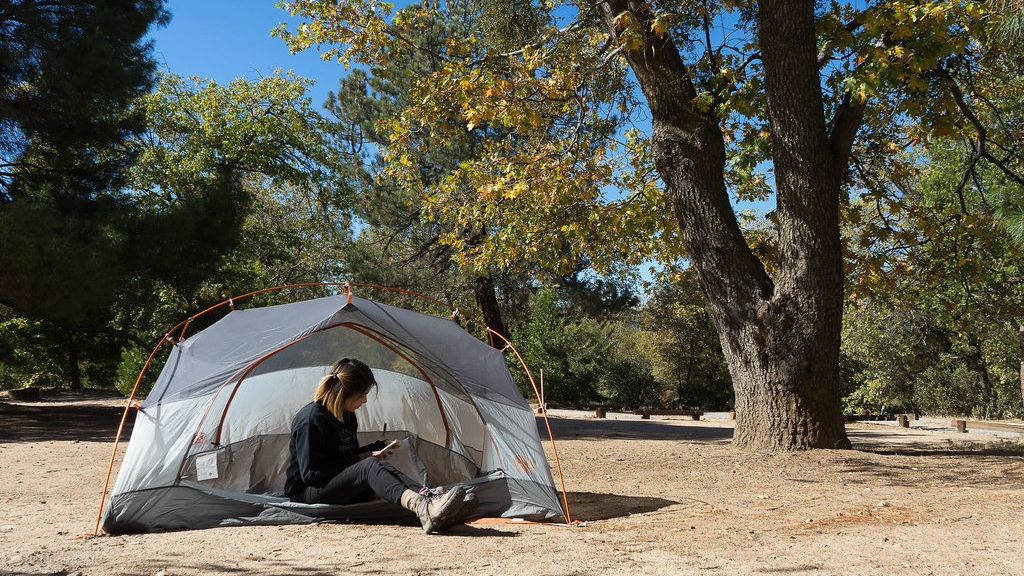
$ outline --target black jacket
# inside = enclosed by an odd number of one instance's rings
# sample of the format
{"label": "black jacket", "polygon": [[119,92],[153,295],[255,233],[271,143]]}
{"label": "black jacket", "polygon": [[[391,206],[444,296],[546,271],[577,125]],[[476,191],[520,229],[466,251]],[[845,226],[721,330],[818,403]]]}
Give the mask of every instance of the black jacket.
{"label": "black jacket", "polygon": [[313,402],[300,409],[292,421],[289,449],[290,459],[285,487],[285,495],[291,499],[301,501],[301,497],[307,486],[322,487],[347,467],[358,462],[360,449],[356,432],[358,427],[356,416],[351,412],[344,412],[344,421],[340,421],[321,404]]}

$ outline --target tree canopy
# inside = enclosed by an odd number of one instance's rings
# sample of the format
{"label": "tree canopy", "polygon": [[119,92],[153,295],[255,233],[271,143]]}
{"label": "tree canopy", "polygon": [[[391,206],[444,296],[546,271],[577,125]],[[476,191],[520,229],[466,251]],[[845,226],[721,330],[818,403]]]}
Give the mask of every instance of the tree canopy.
{"label": "tree canopy", "polygon": [[135,158],[126,141],[145,130],[145,116],[130,107],[134,99],[150,90],[154,68],[145,34],[151,27],[167,21],[161,0],[96,0],[53,3],[16,0],[0,6],[0,302],[23,312],[68,325],[99,321],[122,272],[108,255],[118,252],[123,239],[125,198],[119,193]]}
{"label": "tree canopy", "polygon": [[[19,342],[19,350],[0,349],[0,360],[27,381],[42,379],[41,373],[78,385],[80,366],[105,365],[107,381],[120,347],[149,349],[152,340],[187,314],[256,286],[318,281],[337,273],[339,248],[350,235],[352,197],[343,155],[332,140],[333,124],[313,109],[307,93],[310,81],[278,73],[255,81],[237,80],[224,87],[212,81],[161,74],[152,90],[135,98],[128,113],[142,117],[145,129],[125,139],[120,146],[129,159],[115,190],[97,191],[63,213],[55,213],[56,199],[15,200],[0,211],[5,233],[27,248],[11,254],[26,279],[8,310],[0,310],[0,331],[7,340]],[[80,234],[79,244],[66,247],[47,234],[66,235],[70,228]],[[94,230],[98,238],[88,236],[83,230]],[[87,209],[92,203],[106,210]]]}
{"label": "tree canopy", "polygon": [[[393,50],[420,50],[406,32],[428,13],[475,6],[501,34],[470,31],[432,54],[442,64],[420,82],[416,98],[393,122],[388,157],[399,175],[416,149],[412,134],[454,135],[499,125],[511,136],[491,143],[482,154],[450,171],[427,197],[427,208],[455,220],[484,212],[495,226],[485,246],[470,250],[456,238],[446,238],[459,254],[481,264],[519,255],[536,260],[561,257],[564,243],[585,245],[601,229],[608,240],[594,259],[598,263],[656,254],[670,262],[684,252],[698,279],[730,367],[737,403],[736,445],[760,450],[847,446],[840,406],[839,344],[844,292],[840,200],[858,191],[858,167],[884,161],[908,146],[956,134],[976,143],[976,158],[1011,173],[1004,154],[1013,150],[985,128],[996,112],[979,94],[972,73],[984,68],[991,28],[999,19],[981,2],[870,2],[818,4],[810,0],[723,1],[702,3],[607,1],[580,4],[480,2],[417,5],[392,13],[390,4],[368,0],[335,2],[296,0],[283,4],[305,24],[278,32],[297,50],[316,45],[345,63],[382,65]],[[772,262],[762,261],[743,235],[730,201],[733,197],[761,197],[769,192],[776,200]],[[650,116],[649,130],[631,130],[629,112],[641,94]]]}
{"label": "tree canopy", "polygon": [[[995,8],[1007,3],[762,1],[529,3],[488,0],[414,3],[399,9],[379,0],[298,0],[283,4],[300,22],[276,30],[295,49],[317,47],[350,67],[321,115],[306,98],[307,81],[284,74],[222,85],[203,79],[154,74],[141,33],[166,18],[158,3],[69,3],[66,13],[26,1],[0,13],[3,96],[0,116],[0,380],[38,381],[43,370],[110,378],[111,364],[82,359],[114,356],[127,339],[139,344],[188,312],[257,286],[344,278],[414,287],[460,307],[478,306],[490,327],[522,339],[524,350],[547,367],[553,400],[736,407],[735,445],[762,451],[848,446],[841,412],[880,404],[1005,415],[1017,403],[1008,335],[1019,329],[1021,186],[1019,13]],[[74,69],[112,77],[103,87],[57,70],[76,61],[62,43],[105,61]],[[639,302],[621,273],[643,267],[657,268],[648,300]],[[768,213],[735,212],[736,201],[775,201]],[[130,374],[139,353],[126,350],[118,374]]]}

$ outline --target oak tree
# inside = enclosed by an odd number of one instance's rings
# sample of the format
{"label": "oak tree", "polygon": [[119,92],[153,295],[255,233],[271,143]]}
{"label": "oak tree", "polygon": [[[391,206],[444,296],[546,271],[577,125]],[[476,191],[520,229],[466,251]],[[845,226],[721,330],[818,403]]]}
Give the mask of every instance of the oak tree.
{"label": "oak tree", "polygon": [[[579,3],[483,1],[475,4],[519,43],[493,46],[480,56],[474,50],[489,37],[470,30],[435,54],[445,65],[421,81],[416,97],[393,126],[389,161],[397,174],[413,149],[402,136],[456,116],[468,131],[497,124],[510,130],[510,136],[446,175],[451,187],[432,190],[430,209],[454,217],[483,213],[500,225],[484,246],[470,250],[456,238],[448,239],[461,255],[480,264],[518,256],[541,260],[561,257],[563,243],[586,245],[595,229],[604,230],[608,245],[596,246],[595,262],[655,255],[671,262],[684,252],[696,274],[725,355],[735,390],[737,419],[733,443],[742,448],[768,450],[848,447],[840,405],[839,345],[845,287],[839,206],[854,181],[848,169],[861,155],[883,157],[911,127],[921,143],[931,135],[971,130],[972,105],[953,68],[984,42],[994,21],[982,2],[899,1],[819,4],[811,0],[734,0],[698,2],[607,0]],[[282,4],[305,23],[280,33],[296,50],[316,45],[346,63],[378,63],[388,47],[419,48],[402,35],[388,3],[371,0],[294,0]],[[774,242],[769,259],[761,259],[741,229],[731,202],[736,197],[761,197],[774,195]],[[644,99],[650,126],[636,125],[639,95]],[[447,9],[427,2],[421,10]]]}

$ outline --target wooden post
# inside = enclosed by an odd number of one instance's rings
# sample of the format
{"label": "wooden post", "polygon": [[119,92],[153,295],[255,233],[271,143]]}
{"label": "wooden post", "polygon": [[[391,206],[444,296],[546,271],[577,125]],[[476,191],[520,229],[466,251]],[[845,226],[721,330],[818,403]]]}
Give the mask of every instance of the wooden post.
{"label": "wooden post", "polygon": [[650,409],[645,407],[642,411],[641,419],[650,419]]}
{"label": "wooden post", "polygon": [[1022,393],[1022,399],[1024,399],[1024,324],[1018,327],[1020,369],[1019,375],[1020,382],[1020,386]]}
{"label": "wooden post", "polygon": [[603,407],[598,407],[595,414],[596,418],[605,418],[606,416],[606,409]]}
{"label": "wooden post", "polygon": [[545,397],[543,369],[541,368],[539,372],[540,382],[540,397],[539,399],[541,407],[546,407]]}
{"label": "wooden post", "polygon": [[735,420],[736,418],[736,413],[734,410],[729,412],[729,419],[731,420]]}
{"label": "wooden post", "polygon": [[903,428],[909,428],[909,421],[907,415],[903,414],[898,414],[897,419],[898,425]]}
{"label": "wooden post", "polygon": [[955,427],[958,433],[967,433],[967,424],[966,420],[953,420],[951,424]]}

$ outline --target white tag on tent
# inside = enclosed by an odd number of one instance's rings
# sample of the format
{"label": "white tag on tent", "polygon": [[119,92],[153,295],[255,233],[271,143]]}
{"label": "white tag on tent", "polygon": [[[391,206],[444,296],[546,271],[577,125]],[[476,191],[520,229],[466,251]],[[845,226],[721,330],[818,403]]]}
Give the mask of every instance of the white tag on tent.
{"label": "white tag on tent", "polygon": [[200,481],[214,479],[218,478],[217,459],[217,452],[208,452],[197,456],[195,461],[197,480]]}

